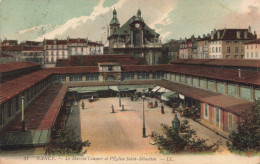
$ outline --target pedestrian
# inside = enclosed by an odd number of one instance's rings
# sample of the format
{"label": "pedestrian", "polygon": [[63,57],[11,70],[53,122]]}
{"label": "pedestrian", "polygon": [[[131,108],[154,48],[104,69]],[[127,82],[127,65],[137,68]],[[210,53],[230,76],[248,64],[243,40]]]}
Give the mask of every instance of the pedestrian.
{"label": "pedestrian", "polygon": [[162,104],[161,109],[161,113],[164,114],[164,106]]}
{"label": "pedestrian", "polygon": [[172,113],[175,113],[175,109],[173,105],[172,108]]}
{"label": "pedestrian", "polygon": [[112,113],[115,113],[113,105],[112,105],[111,109],[112,107]]}
{"label": "pedestrian", "polygon": [[158,102],[156,100],[155,103],[154,107],[157,107],[158,106]]}
{"label": "pedestrian", "polygon": [[83,100],[81,105],[82,107],[82,109],[84,109],[84,105],[85,107],[84,102]]}

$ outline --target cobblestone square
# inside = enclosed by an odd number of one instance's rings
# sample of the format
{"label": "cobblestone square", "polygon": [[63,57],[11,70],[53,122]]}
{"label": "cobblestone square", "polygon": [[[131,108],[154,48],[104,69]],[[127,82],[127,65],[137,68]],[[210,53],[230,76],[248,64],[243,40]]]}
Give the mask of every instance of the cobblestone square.
{"label": "cobblestone square", "polygon": [[[109,154],[107,155],[116,154],[124,155],[133,154],[144,155],[159,154],[159,151],[155,145],[149,145],[151,131],[162,133],[160,123],[171,125],[171,122],[174,117],[169,106],[165,106],[165,114],[161,114],[161,102],[157,108],[148,108],[147,105],[149,100],[156,101],[148,96],[144,102],[145,114],[146,138],[142,138],[143,119],[143,102],[141,98],[137,101],[131,101],[130,98],[122,98],[122,105],[124,105],[125,111],[119,111],[122,109],[119,105],[119,100],[117,96],[112,98],[100,98],[98,101],[90,102],[87,99],[81,100],[78,103],[79,108],[76,107],[69,119],[68,127],[77,131],[83,141],[88,140],[91,142],[91,146],[87,150],[87,154]],[[192,128],[196,130],[197,136],[208,140],[209,145],[218,141],[222,142],[218,152],[226,152],[226,139],[218,135],[214,132],[198,123],[190,119],[188,119]],[[81,106],[82,101],[86,104],[83,110]],[[114,107],[116,113],[112,113],[112,104]],[[79,119],[80,126],[76,125],[77,119]],[[183,118],[178,115],[180,120],[186,119],[188,118]]]}

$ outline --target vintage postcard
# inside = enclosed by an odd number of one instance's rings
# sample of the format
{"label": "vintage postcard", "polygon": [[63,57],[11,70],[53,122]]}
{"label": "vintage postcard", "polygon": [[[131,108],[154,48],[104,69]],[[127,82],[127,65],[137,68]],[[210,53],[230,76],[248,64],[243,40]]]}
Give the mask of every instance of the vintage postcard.
{"label": "vintage postcard", "polygon": [[260,158],[260,0],[254,0],[0,0],[0,164],[31,163],[54,163],[111,163],[188,164],[192,163],[213,164],[237,163],[242,164],[260,164]]}

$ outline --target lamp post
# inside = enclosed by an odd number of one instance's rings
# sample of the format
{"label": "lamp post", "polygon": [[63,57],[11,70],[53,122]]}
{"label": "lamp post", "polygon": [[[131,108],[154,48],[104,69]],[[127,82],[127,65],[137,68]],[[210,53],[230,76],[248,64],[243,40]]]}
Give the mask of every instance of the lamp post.
{"label": "lamp post", "polygon": [[179,130],[180,126],[180,121],[177,116],[177,114],[175,114],[175,116],[173,120],[172,121],[172,125],[173,129],[178,130]]}
{"label": "lamp post", "polygon": [[121,107],[121,98],[120,89],[120,85],[121,79],[120,78],[118,79],[119,83],[118,89],[119,93],[119,107]]}
{"label": "lamp post", "polygon": [[144,103],[145,97],[143,93],[142,97],[143,101],[143,136],[141,137],[145,138],[146,137],[146,133],[145,122],[145,118],[144,107]]}
{"label": "lamp post", "polygon": [[24,114],[24,101],[25,97],[23,96],[21,97],[22,101],[22,131],[25,131],[25,127]]}

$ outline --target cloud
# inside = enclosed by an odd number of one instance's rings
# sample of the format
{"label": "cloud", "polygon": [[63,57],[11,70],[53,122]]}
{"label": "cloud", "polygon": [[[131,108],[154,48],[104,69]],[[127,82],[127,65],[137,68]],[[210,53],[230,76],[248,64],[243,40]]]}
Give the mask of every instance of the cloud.
{"label": "cloud", "polygon": [[52,31],[35,39],[38,40],[42,40],[45,38],[53,39],[54,38],[66,38],[67,36],[74,37],[87,37],[95,41],[103,41],[104,44],[107,40],[107,28],[109,23],[112,18],[112,11],[115,7],[117,11],[119,22],[123,25],[131,16],[135,15],[138,8],[140,8],[145,21],[150,28],[155,28],[157,32],[158,28],[156,28],[155,25],[166,25],[172,22],[171,21],[168,16],[170,12],[174,9],[173,5],[168,5],[174,1],[168,0],[163,3],[159,2],[155,0],[147,1],[131,0],[133,1],[123,0],[119,1],[111,7],[103,7],[105,0],[101,0],[97,6],[95,6],[93,12],[88,16],[83,16],[75,18],[70,19],[64,24],[58,27]]}
{"label": "cloud", "polygon": [[[218,23],[218,27],[222,27],[225,26],[228,28],[246,28],[250,25],[251,26],[253,31],[257,31],[259,34],[260,30],[260,12],[258,7],[251,5],[246,6],[248,7],[243,7],[243,10],[239,10],[236,12],[232,12],[227,15],[219,22]],[[259,4],[260,6],[260,3]]]}

